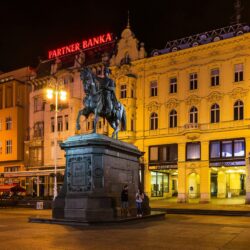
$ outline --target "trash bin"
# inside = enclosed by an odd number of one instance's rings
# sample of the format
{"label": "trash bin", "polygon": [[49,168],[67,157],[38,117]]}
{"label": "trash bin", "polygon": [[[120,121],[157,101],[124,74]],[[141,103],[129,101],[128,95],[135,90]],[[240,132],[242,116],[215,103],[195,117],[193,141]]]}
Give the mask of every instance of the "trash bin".
{"label": "trash bin", "polygon": [[43,209],[43,202],[36,202],[36,209]]}
{"label": "trash bin", "polygon": [[228,192],[228,198],[231,198],[231,194],[232,196],[231,192]]}

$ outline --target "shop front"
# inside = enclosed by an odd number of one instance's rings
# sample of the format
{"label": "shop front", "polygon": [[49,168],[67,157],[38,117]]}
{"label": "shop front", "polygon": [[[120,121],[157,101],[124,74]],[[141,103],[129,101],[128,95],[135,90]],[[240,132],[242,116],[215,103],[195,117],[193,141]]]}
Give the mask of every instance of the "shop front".
{"label": "shop front", "polygon": [[232,139],[212,141],[210,143],[210,166],[211,174],[210,178],[211,182],[211,197],[224,198],[231,198],[238,197],[246,195],[246,172],[245,149],[245,138],[238,138],[236,139]]}

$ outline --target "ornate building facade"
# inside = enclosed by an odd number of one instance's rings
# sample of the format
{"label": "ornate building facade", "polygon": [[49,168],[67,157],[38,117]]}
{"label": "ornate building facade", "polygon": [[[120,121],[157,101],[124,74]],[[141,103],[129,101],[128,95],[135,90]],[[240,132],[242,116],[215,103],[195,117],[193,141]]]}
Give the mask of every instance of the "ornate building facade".
{"label": "ornate building facade", "polygon": [[141,151],[145,152],[142,162],[144,169],[144,188],[150,197],[168,197],[177,196],[178,202],[187,202],[191,199],[197,199],[201,202],[209,202],[212,197],[222,198],[243,197],[249,202],[250,192],[249,162],[248,158],[250,150],[250,111],[249,107],[250,97],[250,39],[249,26],[237,25],[200,34],[168,43],[165,49],[152,52],[152,57],[144,58],[144,47],[138,48],[138,43],[129,27],[123,31],[121,39],[118,44],[118,51],[111,61],[113,66],[112,70],[117,86],[117,94],[121,102],[126,106],[128,125],[127,131],[120,132],[120,139],[135,144]]}

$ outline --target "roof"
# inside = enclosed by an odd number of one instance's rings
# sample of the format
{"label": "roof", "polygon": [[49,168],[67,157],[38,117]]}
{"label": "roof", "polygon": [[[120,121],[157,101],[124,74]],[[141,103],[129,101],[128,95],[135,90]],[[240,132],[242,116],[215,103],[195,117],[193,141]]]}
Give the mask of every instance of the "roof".
{"label": "roof", "polygon": [[245,24],[237,24],[229,26],[201,33],[183,38],[167,42],[167,43],[164,49],[158,50],[154,50],[151,52],[151,56],[156,56],[162,54],[170,53],[189,48],[194,47],[201,45],[219,41],[222,40],[227,39],[247,33],[250,31],[250,26]]}

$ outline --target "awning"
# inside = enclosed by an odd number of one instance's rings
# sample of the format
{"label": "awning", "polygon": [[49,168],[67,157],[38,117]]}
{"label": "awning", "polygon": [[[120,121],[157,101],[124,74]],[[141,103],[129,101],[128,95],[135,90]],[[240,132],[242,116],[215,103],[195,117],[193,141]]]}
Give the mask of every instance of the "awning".
{"label": "awning", "polygon": [[14,192],[26,192],[26,191],[25,189],[18,185],[0,185],[0,192],[7,192],[9,191]]}

